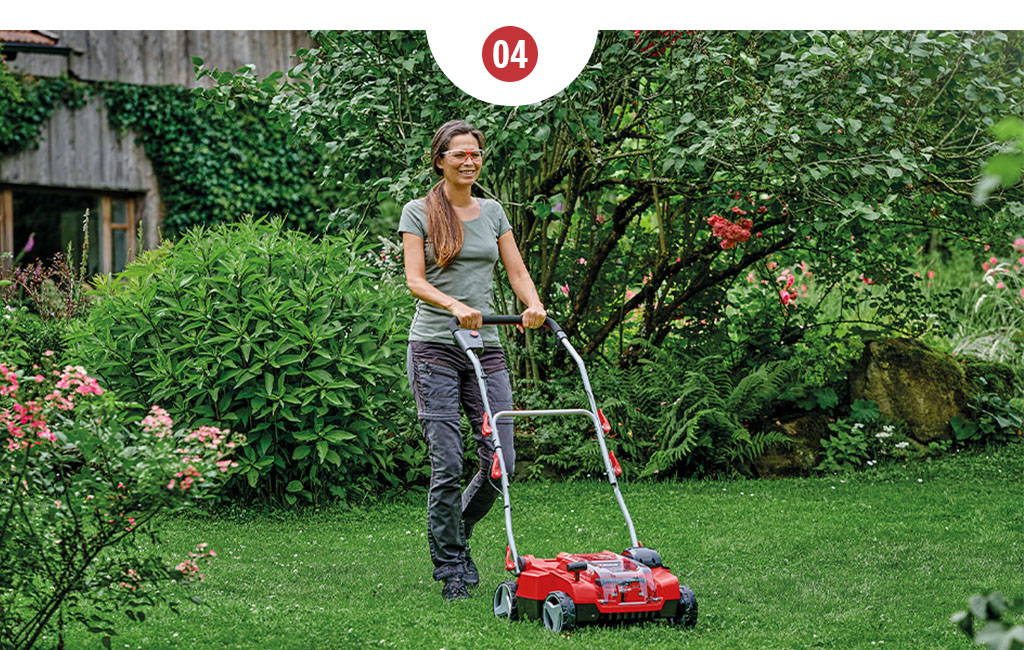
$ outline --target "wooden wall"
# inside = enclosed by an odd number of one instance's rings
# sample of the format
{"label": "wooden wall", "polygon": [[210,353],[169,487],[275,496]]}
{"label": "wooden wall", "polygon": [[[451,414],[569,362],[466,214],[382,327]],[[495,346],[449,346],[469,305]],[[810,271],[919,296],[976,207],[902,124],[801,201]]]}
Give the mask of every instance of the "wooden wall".
{"label": "wooden wall", "polygon": [[196,30],[176,31],[106,30],[50,31],[60,37],[59,44],[73,48],[74,52],[66,57],[45,54],[21,52],[9,66],[16,71],[43,76],[53,76],[66,69],[74,76],[82,80],[121,81],[134,84],[196,86],[191,57],[198,56],[205,60],[207,67],[234,70],[246,64],[255,64],[257,73],[264,76],[276,70],[286,71],[294,64],[291,57],[297,49],[311,47],[315,44],[304,31],[239,30],[227,31]]}
{"label": "wooden wall", "polygon": [[[173,85],[196,87],[191,57],[201,56],[209,68],[234,69],[249,63],[256,65],[256,73],[264,76],[275,70],[285,71],[293,65],[291,57],[297,49],[314,46],[305,31],[166,31],[93,30],[52,32],[60,37],[59,43],[75,50],[66,56],[21,52],[9,66],[16,71],[39,76],[55,76],[66,72],[82,80],[113,81],[147,85]],[[101,98],[93,98],[81,109],[72,111],[61,105],[43,127],[38,147],[0,158],[0,188],[43,187],[122,193],[136,196],[146,249],[158,245],[158,225],[162,210],[157,183],[151,163],[131,132],[120,135],[109,126],[106,108]]]}
{"label": "wooden wall", "polygon": [[139,206],[144,232],[144,245],[148,248],[157,244],[157,225],[160,215],[160,202],[156,178],[151,164],[142,146],[131,131],[121,135],[110,127],[103,98],[93,97],[80,109],[73,111],[64,106],[58,107],[42,129],[38,146],[0,159],[0,185],[59,188],[133,194],[140,199]]}

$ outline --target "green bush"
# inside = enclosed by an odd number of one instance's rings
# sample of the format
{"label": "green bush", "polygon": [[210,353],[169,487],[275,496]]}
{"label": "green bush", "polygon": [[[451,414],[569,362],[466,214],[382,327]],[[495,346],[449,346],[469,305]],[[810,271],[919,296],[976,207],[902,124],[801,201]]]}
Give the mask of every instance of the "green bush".
{"label": "green bush", "polygon": [[44,319],[22,307],[9,307],[4,305],[0,308],[3,312],[0,316],[0,361],[26,368],[39,363],[47,351],[53,352],[57,359],[64,359],[65,333],[68,327],[68,321],[59,319]]}
{"label": "green bush", "polygon": [[299,496],[315,503],[328,494],[344,499],[356,490],[374,492],[383,485],[399,485],[405,480],[420,439],[412,431],[404,369],[405,333],[412,300],[398,276],[382,271],[381,255],[362,233],[347,231],[338,236],[316,239],[299,232],[282,230],[283,221],[245,218],[241,222],[191,230],[179,241],[146,253],[119,276],[98,282],[95,292],[98,299],[85,325],[70,333],[80,359],[123,396],[146,403],[160,403],[173,414],[188,414],[190,420],[239,431],[248,435],[232,485],[239,495],[296,502]]}

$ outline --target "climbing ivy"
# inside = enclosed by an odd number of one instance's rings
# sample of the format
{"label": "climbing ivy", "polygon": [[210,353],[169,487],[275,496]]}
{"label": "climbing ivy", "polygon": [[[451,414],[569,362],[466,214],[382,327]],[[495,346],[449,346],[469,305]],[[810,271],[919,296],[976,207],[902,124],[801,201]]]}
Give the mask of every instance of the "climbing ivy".
{"label": "climbing ivy", "polygon": [[0,155],[12,155],[37,143],[42,126],[60,104],[79,109],[93,94],[104,98],[112,127],[122,131],[131,129],[143,145],[157,176],[165,212],[162,222],[162,235],[174,237],[193,225],[233,221],[245,213],[282,215],[288,227],[308,231],[321,230],[318,214],[326,214],[330,193],[322,191],[314,177],[317,161],[311,148],[288,143],[285,131],[273,120],[267,119],[266,107],[253,102],[241,102],[231,112],[220,112],[210,108],[197,108],[188,88],[172,86],[145,86],[111,82],[84,82],[65,77],[35,78],[12,73],[0,62]]}

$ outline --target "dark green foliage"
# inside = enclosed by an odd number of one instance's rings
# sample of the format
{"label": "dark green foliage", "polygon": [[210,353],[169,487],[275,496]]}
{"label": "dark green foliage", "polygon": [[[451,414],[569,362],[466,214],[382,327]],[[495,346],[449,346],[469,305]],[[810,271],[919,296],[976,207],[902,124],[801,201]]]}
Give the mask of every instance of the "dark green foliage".
{"label": "dark green foliage", "polygon": [[829,427],[833,434],[830,438],[821,440],[823,456],[821,462],[814,468],[826,472],[850,471],[861,468],[870,457],[869,444],[863,428],[853,428],[841,421],[834,423],[830,423]]}
{"label": "dark green foliage", "polygon": [[765,412],[770,405],[797,376],[797,368],[791,363],[773,362],[760,366],[735,383],[721,357],[710,356],[702,359],[691,369],[685,372],[674,402],[657,433],[657,438],[663,440],[642,473],[648,475],[667,471],[687,475],[749,473],[749,464],[764,452],[770,444],[786,441],[785,435],[775,432],[750,433],[748,422]]}
{"label": "dark green foliage", "polygon": [[21,307],[13,312],[5,310],[0,316],[0,361],[20,367],[30,369],[33,364],[38,364],[46,351],[52,351],[56,359],[64,359],[65,337],[69,322],[59,319],[51,319],[45,320]]}
{"label": "dark green foliage", "polygon": [[949,422],[956,440],[963,443],[982,443],[995,442],[1004,443],[1020,437],[1024,426],[1024,412],[1018,400],[1006,400],[992,393],[982,393],[972,397],[968,404],[970,419],[954,418]]}
{"label": "dark green foliage", "polygon": [[950,620],[957,625],[964,634],[978,645],[983,645],[990,650],[1024,650],[1024,598],[1017,598],[1010,603],[999,591],[992,591],[985,594],[974,594],[968,601],[969,608],[955,613]]}
{"label": "dark green foliage", "polygon": [[[402,200],[423,194],[431,177],[423,154],[437,125],[456,116],[471,120],[487,133],[490,156],[480,180],[481,190],[503,200],[542,299],[588,357],[593,352],[634,362],[640,349],[620,342],[639,339],[688,347],[695,341],[724,340],[721,330],[732,329],[724,296],[749,273],[760,274],[770,285],[755,297],[760,307],[728,355],[755,365],[777,358],[773,346],[798,344],[814,323],[830,322],[825,334],[839,340],[845,321],[916,334],[926,329],[933,306],[913,272],[896,263],[936,230],[960,237],[998,240],[1017,225],[1019,192],[1005,191],[980,209],[971,206],[971,187],[988,150],[979,144],[998,120],[1019,109],[1022,93],[1019,33],[850,31],[732,32],[700,31],[673,35],[601,32],[589,64],[566,90],[537,105],[512,108],[483,104],[453,87],[429,56],[425,35],[418,32],[316,32],[317,48],[299,53],[300,63],[289,77],[266,80],[217,70],[218,87],[203,96],[222,105],[270,96],[301,142],[317,148],[326,163],[320,171],[353,201],[347,205],[357,213],[377,211],[385,195]],[[825,320],[818,297],[783,310],[769,259],[783,267],[805,261],[812,268],[818,293],[831,295],[839,313]],[[749,240],[728,249],[712,236],[707,219],[714,213],[734,218],[742,212],[754,221]],[[543,378],[547,357],[538,355],[528,363],[516,358],[521,376]],[[666,40],[657,58],[642,47],[653,38]],[[741,317],[749,302],[736,302]]]}
{"label": "dark green foliage", "polygon": [[178,242],[147,253],[116,278],[97,283],[97,306],[74,336],[82,362],[122,395],[141,402],[161,404],[174,414],[186,414],[199,424],[215,424],[247,435],[234,485],[238,492],[273,499],[320,501],[328,494],[344,497],[419,478],[420,444],[412,429],[404,371],[405,331],[412,302],[403,283],[381,271],[379,251],[358,231],[317,239],[283,228],[282,220],[244,220],[239,223],[191,230]]}
{"label": "dark green foliage", "polygon": [[231,221],[243,213],[283,215],[287,227],[310,231],[318,230],[318,215],[328,207],[320,198],[314,177],[318,162],[308,147],[289,144],[286,132],[266,117],[266,106],[240,102],[231,112],[223,113],[210,108],[197,109],[193,98],[186,88],[109,84],[102,89],[112,124],[121,129],[132,129],[138,133],[157,174],[166,211],[162,224],[165,236],[179,234],[192,225]]}
{"label": "dark green foliage", "polygon": [[141,139],[158,179],[165,212],[162,222],[162,235],[176,236],[192,225],[231,221],[244,213],[285,215],[287,226],[312,232],[322,228],[319,215],[329,211],[325,196],[314,178],[319,162],[310,147],[288,142],[286,130],[267,117],[267,107],[247,102],[240,102],[229,112],[197,108],[188,89],[171,86],[144,86],[105,82],[80,82],[66,77],[37,79],[8,74],[0,79],[0,155],[10,155],[33,145],[38,140],[41,127],[61,102],[73,109],[81,107],[91,95],[100,95],[106,103],[112,125],[119,130],[131,129]]}
{"label": "dark green foliage", "polygon": [[18,75],[10,73],[5,63],[0,62],[0,156],[16,153],[34,144],[38,139],[41,127],[60,103],[75,109],[83,106],[89,94],[89,87],[85,84],[63,77],[51,79],[29,81]]}

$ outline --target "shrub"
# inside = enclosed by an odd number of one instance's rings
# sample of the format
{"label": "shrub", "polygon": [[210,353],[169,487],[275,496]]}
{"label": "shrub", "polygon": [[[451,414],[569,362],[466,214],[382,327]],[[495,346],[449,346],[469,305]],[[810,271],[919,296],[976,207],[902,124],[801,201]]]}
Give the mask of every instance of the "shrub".
{"label": "shrub", "polygon": [[46,351],[54,352],[57,359],[63,359],[65,344],[65,336],[68,326],[67,322],[60,319],[45,320],[33,313],[29,312],[27,308],[4,305],[0,311],[0,361],[20,367],[29,367],[40,362]]}
{"label": "shrub", "polygon": [[172,421],[156,406],[145,419],[137,405],[121,403],[78,366],[55,371],[50,354],[39,369],[26,372],[0,364],[0,435],[6,439],[0,450],[0,619],[0,647],[29,648],[55,623],[62,638],[65,617],[79,622],[92,632],[104,634],[103,643],[109,648],[114,629],[113,615],[120,610],[137,622],[146,618],[141,609],[163,602],[175,606],[172,594],[160,586],[176,577],[188,580],[199,575],[198,560],[216,555],[202,543],[191,556],[173,568],[156,554],[140,550],[138,536],[145,534],[154,538],[160,516],[187,509],[225,478],[234,444],[218,428],[202,427],[190,432],[172,429]]}
{"label": "shrub", "polygon": [[405,450],[405,441],[418,446],[418,436],[407,436],[412,426],[404,369],[405,329],[412,302],[403,282],[381,270],[381,256],[364,234],[352,231],[318,239],[282,228],[283,221],[245,218],[241,222],[191,230],[178,242],[147,253],[116,278],[97,282],[97,302],[84,326],[71,333],[81,359],[122,394],[136,400],[166,404],[169,411],[194,418],[200,423],[242,431],[249,436],[231,486],[246,497],[317,501],[327,494],[345,498],[355,490],[374,492],[382,485],[400,485],[405,474],[402,457],[411,462],[418,456]]}

